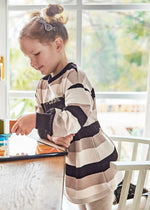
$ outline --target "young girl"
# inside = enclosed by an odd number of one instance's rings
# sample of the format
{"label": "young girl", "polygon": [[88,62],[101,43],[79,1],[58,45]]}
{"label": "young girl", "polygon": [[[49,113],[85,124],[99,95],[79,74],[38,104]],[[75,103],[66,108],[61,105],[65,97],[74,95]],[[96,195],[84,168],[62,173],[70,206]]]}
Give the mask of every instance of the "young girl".
{"label": "young girl", "polygon": [[29,134],[33,128],[37,128],[41,138],[48,138],[58,144],[68,147],[68,154],[66,158],[65,193],[68,199],[72,202],[78,204],[80,209],[101,210],[110,210],[112,207],[112,202],[113,192],[116,186],[116,171],[110,169],[110,161],[117,161],[117,153],[114,145],[111,140],[102,130],[97,119],[94,88],[91,85],[84,72],[80,71],[76,65],[68,62],[65,52],[65,46],[68,40],[68,34],[64,24],[64,20],[61,14],[63,11],[63,7],[59,5],[50,5],[41,13],[37,12],[32,14],[32,18],[28,24],[23,29],[20,34],[20,47],[24,54],[30,58],[31,66],[45,75],[39,82],[36,92],[37,109],[35,113],[23,116],[17,119],[16,123],[11,130],[17,134]]}

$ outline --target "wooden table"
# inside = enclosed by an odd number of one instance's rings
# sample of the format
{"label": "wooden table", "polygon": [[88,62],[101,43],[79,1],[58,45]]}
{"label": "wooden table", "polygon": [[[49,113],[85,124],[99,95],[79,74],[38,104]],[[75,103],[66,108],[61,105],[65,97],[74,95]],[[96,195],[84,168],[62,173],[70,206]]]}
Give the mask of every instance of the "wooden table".
{"label": "wooden table", "polygon": [[62,201],[63,185],[64,176],[65,156],[59,157],[52,157],[36,159],[28,160],[23,160],[7,162],[0,163],[0,209],[3,210],[60,210],[62,205]]}

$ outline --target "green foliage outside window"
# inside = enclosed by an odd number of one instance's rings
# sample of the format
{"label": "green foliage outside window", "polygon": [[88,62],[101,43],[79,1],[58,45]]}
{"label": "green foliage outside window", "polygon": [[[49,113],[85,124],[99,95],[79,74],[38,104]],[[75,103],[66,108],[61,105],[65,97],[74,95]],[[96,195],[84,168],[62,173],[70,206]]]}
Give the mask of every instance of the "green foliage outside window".
{"label": "green foliage outside window", "polygon": [[34,110],[34,103],[35,105],[34,99],[25,99],[19,98],[17,99],[11,100],[10,103],[10,117],[11,119],[15,119],[22,115],[27,113],[34,112],[35,108]]}
{"label": "green foliage outside window", "polygon": [[83,32],[83,67],[90,77],[97,91],[146,91],[147,83],[147,78],[149,54],[150,20],[150,12],[137,12],[133,11],[127,12],[105,12],[93,11],[91,12],[85,12],[83,19],[83,23],[84,27]]}
{"label": "green foliage outside window", "polygon": [[11,49],[10,50],[10,68],[12,71],[11,70],[10,85],[12,90],[27,90],[25,91],[31,90],[35,90],[36,85],[38,80],[40,79],[41,75],[38,71],[36,71],[31,67],[28,59],[24,57],[19,49],[13,48]]}

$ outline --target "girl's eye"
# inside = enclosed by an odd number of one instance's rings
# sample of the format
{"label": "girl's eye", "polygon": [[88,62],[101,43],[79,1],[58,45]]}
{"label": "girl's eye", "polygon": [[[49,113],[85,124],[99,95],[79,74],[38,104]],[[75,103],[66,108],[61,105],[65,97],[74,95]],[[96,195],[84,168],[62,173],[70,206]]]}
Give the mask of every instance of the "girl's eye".
{"label": "girl's eye", "polygon": [[37,56],[41,53],[39,52],[37,53],[36,53],[33,55]]}

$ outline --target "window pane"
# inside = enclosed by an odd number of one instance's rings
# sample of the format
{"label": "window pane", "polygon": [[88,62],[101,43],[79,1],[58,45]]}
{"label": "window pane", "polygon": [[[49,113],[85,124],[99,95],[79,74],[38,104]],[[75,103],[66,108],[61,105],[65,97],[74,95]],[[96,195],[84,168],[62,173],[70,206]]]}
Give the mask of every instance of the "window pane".
{"label": "window pane", "polygon": [[[38,81],[42,76],[39,72],[35,71],[32,67],[31,69],[29,61],[20,50],[19,45],[18,39],[19,33],[25,23],[28,19],[30,12],[20,11],[10,11],[9,14],[9,32],[10,62],[10,89],[13,90],[35,90],[36,85]],[[76,49],[75,40],[76,39],[75,34],[76,17],[76,13],[72,10],[71,12],[67,12],[67,16],[69,17],[69,21],[66,25],[69,35],[70,39],[67,46],[66,45],[66,50],[68,57],[69,60],[74,61],[72,58],[75,58],[76,53]]]}
{"label": "window pane", "polygon": [[32,99],[27,99],[19,98],[17,99],[10,99],[9,102],[10,115],[10,119],[16,119],[23,114],[27,114],[28,113],[33,112],[35,111],[34,104],[35,106],[35,102],[34,98]]}
{"label": "window pane", "polygon": [[54,0],[48,1],[50,0],[10,0],[7,2],[11,5],[47,5],[51,3],[52,4],[75,4],[76,2],[76,0],[57,0],[57,2]]}
{"label": "window pane", "polygon": [[149,30],[150,20],[150,12],[138,11],[122,11],[118,12],[110,11],[84,11],[83,16],[83,38],[82,65],[88,74],[93,84],[97,91],[145,91],[147,86],[148,59],[149,57],[149,38],[150,34]]}
{"label": "window pane", "polygon": [[117,4],[122,3],[122,4],[129,3],[149,3],[149,0],[106,0],[108,1],[102,0],[83,0],[84,5],[85,4],[91,5],[94,4],[92,5],[96,4],[97,5],[104,4],[119,3]]}
{"label": "window pane", "polygon": [[144,100],[114,99],[101,99],[97,98],[97,104],[98,118],[99,120],[103,130],[109,135],[128,136],[130,135],[135,136],[143,136],[145,119],[145,102]]}

